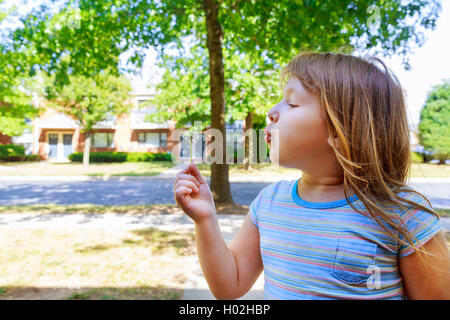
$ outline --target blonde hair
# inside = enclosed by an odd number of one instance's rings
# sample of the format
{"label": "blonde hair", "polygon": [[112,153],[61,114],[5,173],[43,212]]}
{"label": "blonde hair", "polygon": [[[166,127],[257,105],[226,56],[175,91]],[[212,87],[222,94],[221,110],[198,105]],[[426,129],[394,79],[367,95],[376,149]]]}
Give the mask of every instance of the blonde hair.
{"label": "blonde hair", "polygon": [[[410,139],[404,94],[398,80],[380,59],[376,58],[365,59],[345,54],[304,52],[294,57],[282,71],[282,80],[294,75],[308,91],[318,95],[320,103],[326,114],[325,120],[331,137],[337,137],[340,147],[332,146],[338,161],[344,172],[344,192],[347,200],[353,190],[368,212],[358,209],[350,202],[353,209],[364,215],[368,213],[387,234],[406,246],[414,248],[415,252],[424,253],[420,243],[406,227],[403,221],[395,214],[396,208],[408,212],[415,210],[422,210],[439,217],[435,211],[431,209],[431,204],[427,198],[415,190],[407,186],[406,181],[410,171]],[[400,196],[400,192],[411,192],[426,200],[430,208]],[[424,261],[419,254],[419,258],[424,267]],[[417,246],[413,240],[417,240]],[[400,234],[405,240],[401,239]]]}

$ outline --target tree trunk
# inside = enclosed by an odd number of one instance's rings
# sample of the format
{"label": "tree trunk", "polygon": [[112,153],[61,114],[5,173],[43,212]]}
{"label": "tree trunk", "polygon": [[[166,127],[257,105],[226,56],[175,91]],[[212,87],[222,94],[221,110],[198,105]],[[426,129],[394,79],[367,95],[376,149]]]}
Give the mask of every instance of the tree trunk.
{"label": "tree trunk", "polygon": [[86,167],[89,165],[90,152],[91,140],[91,133],[90,131],[85,133],[85,140],[83,158],[83,166]]}
{"label": "tree trunk", "polygon": [[[253,151],[254,146],[253,145],[251,149],[250,147],[251,141],[250,142],[250,137],[246,136],[245,137],[245,142],[244,140],[245,145],[245,149],[244,166],[244,170],[249,170],[250,166],[250,152]],[[246,131],[253,128],[253,124],[252,117],[253,116],[252,112],[248,112],[245,119],[245,129]]]}
{"label": "tree trunk", "polygon": [[216,204],[234,204],[231,193],[229,178],[229,167],[226,161],[226,139],[225,116],[225,89],[224,68],[223,64],[222,45],[223,31],[218,19],[219,4],[214,0],[204,0],[205,19],[207,35],[207,45],[209,56],[210,86],[211,110],[211,127],[220,130],[223,136],[223,159],[222,164],[211,163],[211,190]]}

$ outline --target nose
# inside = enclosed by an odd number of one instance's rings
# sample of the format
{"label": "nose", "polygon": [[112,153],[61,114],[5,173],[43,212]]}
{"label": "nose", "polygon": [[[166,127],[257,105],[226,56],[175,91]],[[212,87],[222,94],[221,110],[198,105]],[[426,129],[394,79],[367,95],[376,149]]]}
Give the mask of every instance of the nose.
{"label": "nose", "polygon": [[278,104],[277,104],[269,110],[268,115],[267,115],[270,122],[274,122],[278,121],[279,117],[279,111]]}

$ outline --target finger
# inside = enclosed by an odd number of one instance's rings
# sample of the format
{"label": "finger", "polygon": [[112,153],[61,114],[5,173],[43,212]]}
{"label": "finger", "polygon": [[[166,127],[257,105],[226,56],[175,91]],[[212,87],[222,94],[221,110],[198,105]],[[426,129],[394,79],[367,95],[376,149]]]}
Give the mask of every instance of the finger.
{"label": "finger", "polygon": [[189,174],[184,174],[180,173],[176,175],[175,185],[178,181],[183,180],[189,180],[194,182],[197,186],[198,187],[200,187],[200,183],[198,181],[194,176]]}
{"label": "finger", "polygon": [[192,193],[192,189],[188,188],[184,186],[179,186],[175,191],[175,199],[177,203],[181,203],[184,204],[184,200],[185,196],[191,193]]}
{"label": "finger", "polygon": [[199,187],[196,186],[194,182],[187,180],[181,180],[177,182],[175,186],[175,189],[179,187],[179,186],[183,186],[188,187],[195,190],[197,192],[199,191]]}
{"label": "finger", "polygon": [[205,179],[203,177],[195,164],[190,164],[188,167],[188,173],[190,173],[201,183],[206,183]]}

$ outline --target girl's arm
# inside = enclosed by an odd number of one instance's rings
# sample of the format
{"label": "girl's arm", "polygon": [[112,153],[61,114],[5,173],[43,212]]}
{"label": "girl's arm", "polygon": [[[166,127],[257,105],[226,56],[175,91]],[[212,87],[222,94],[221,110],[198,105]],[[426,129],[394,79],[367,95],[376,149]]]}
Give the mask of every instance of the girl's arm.
{"label": "girl's arm", "polygon": [[231,242],[229,246],[225,244],[216,221],[210,221],[200,224],[196,224],[196,235],[197,251],[202,270],[207,281],[210,289],[214,296],[219,299],[235,299],[241,297],[249,291],[262,271],[262,263],[259,248],[259,236],[258,229],[253,225],[248,214],[242,226]]}
{"label": "girl's arm", "polygon": [[402,258],[399,259],[399,267],[403,278],[406,294],[409,299],[450,299],[450,256],[447,244],[442,231],[427,242],[421,247],[428,253],[423,255],[426,263],[425,268],[423,268],[416,252]]}
{"label": "girl's arm", "polygon": [[207,183],[195,165],[191,164],[177,175],[174,188],[175,192],[175,200],[180,207],[195,223],[197,251],[202,270],[212,293],[217,299],[234,299],[246,294],[258,277],[262,270],[262,263],[259,248],[259,232],[247,216],[241,228],[235,236],[228,247],[221,235],[212,195]]}

